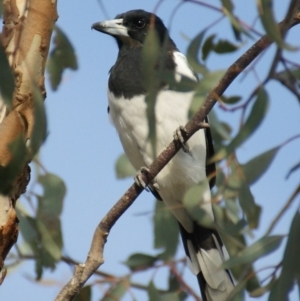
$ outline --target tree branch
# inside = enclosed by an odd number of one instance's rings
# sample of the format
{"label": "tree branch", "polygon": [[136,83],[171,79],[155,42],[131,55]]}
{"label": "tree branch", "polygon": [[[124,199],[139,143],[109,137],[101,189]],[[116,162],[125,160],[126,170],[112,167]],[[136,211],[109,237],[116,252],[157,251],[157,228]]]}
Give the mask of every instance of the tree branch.
{"label": "tree branch", "polygon": [[[89,252],[85,263],[77,266],[73,277],[62,289],[55,300],[62,301],[72,300],[91,275],[95,272],[104,261],[103,256],[103,251],[107,236],[112,227],[121,216],[133,203],[143,189],[134,183],[125,193],[120,199],[105,216],[96,228]],[[204,119],[227,88],[240,73],[260,54],[273,42],[266,36],[264,36],[245,52],[236,62],[232,64],[216,87],[214,87],[207,97],[203,105],[190,121],[185,125],[186,135],[183,137],[186,142],[194,133],[200,129]],[[163,168],[175,155],[180,150],[180,145],[173,140],[166,148],[154,161],[149,168],[150,174],[142,176],[144,183],[148,185]],[[295,25],[300,23],[300,11],[293,18],[291,23],[285,20],[278,25],[282,28],[288,24],[290,28]]]}
{"label": "tree branch", "polygon": [[[45,96],[44,73],[53,26],[57,18],[56,1],[24,0],[3,0],[3,29],[0,39],[1,46],[5,50],[8,62],[11,68],[15,83],[12,87],[13,93],[5,103],[0,99],[0,203],[0,271],[10,249],[17,240],[19,227],[15,209],[15,204],[20,195],[25,192],[30,179],[30,170],[28,163],[34,154],[31,149],[40,145],[43,140],[32,139],[37,127],[42,133],[41,119],[46,122],[42,117],[37,121],[38,112],[36,96],[38,91]],[[40,107],[44,106],[41,100]]]}

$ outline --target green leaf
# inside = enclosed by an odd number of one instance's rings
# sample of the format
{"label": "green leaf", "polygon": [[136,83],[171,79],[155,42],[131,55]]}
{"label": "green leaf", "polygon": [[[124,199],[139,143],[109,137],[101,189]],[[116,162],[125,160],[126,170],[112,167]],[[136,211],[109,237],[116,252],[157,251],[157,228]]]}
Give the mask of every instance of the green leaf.
{"label": "green leaf", "polygon": [[224,40],[220,39],[214,46],[214,48],[213,50],[217,53],[221,54],[224,53],[228,53],[236,51],[239,47],[238,47],[232,43],[226,40]]}
{"label": "green leaf", "polygon": [[[150,140],[152,148],[152,155],[154,159],[156,156],[156,122],[155,111],[156,99],[159,89],[159,82],[156,67],[159,60],[160,51],[164,52],[167,50],[163,49],[161,50],[159,46],[159,41],[157,33],[154,29],[150,29],[147,34],[144,45],[142,53],[143,61],[143,72],[147,94],[145,100],[147,105],[146,114],[147,112],[148,130],[148,139]],[[163,66],[159,65],[159,69]]]}
{"label": "green leaf", "polygon": [[63,31],[59,27],[55,26],[54,30],[55,34],[54,42],[55,46],[51,52],[47,64],[47,69],[50,76],[50,83],[53,90],[57,90],[58,87],[61,81],[62,75],[65,69],[70,68],[68,69],[77,70],[78,66],[76,55],[73,47],[71,43]]}
{"label": "green leaf", "polygon": [[235,96],[227,97],[223,95],[221,98],[224,103],[232,105],[233,104],[235,104],[241,100],[241,96]]}
{"label": "green leaf", "polygon": [[263,237],[256,242],[252,245],[246,248],[236,256],[230,258],[230,259],[223,263],[223,268],[230,268],[237,265],[243,264],[252,263],[258,259],[271,253],[278,249],[281,243],[284,236],[269,236],[267,237]]}
{"label": "green leaf", "polygon": [[212,135],[214,138],[214,143],[216,143],[218,144],[216,148],[215,146],[215,150],[218,150],[222,144],[223,140],[228,141],[231,139],[231,135],[232,130],[229,124],[222,122],[220,122],[215,112],[212,110],[209,114],[209,118],[212,134]]}
{"label": "green leaf", "polygon": [[61,212],[62,212],[63,200],[65,196],[66,192],[66,187],[63,181],[57,176],[48,172],[47,174],[38,176],[38,181],[42,186],[44,190],[43,197],[43,202],[39,203],[38,214],[43,214],[56,216],[60,216]]}
{"label": "green leaf", "polygon": [[[10,66],[4,49],[1,43],[0,45],[0,67],[1,65],[0,72],[0,92],[5,103],[9,108],[11,108],[14,89],[15,88],[14,77],[12,70]],[[2,1],[0,1],[1,3],[2,5]],[[0,11],[0,15],[1,17],[1,13]]]}
{"label": "green leaf", "polygon": [[227,9],[230,13],[233,13],[234,6],[231,0],[221,0],[223,7]]}
{"label": "green leaf", "polygon": [[33,90],[34,100],[34,122],[32,134],[30,140],[30,144],[31,158],[37,153],[40,147],[45,140],[46,139],[47,127],[47,121],[44,103],[44,100],[40,90],[39,89],[35,87]]}
{"label": "green leaf", "polygon": [[277,301],[288,300],[288,295],[295,283],[295,280],[297,280],[299,284],[300,272],[300,246],[299,242],[300,232],[300,213],[298,209],[297,210],[295,216],[294,216],[290,230],[288,239],[284,254],[281,273],[279,277],[276,281],[271,290],[269,297],[269,301]]}
{"label": "green leaf", "polygon": [[151,281],[148,286],[148,300],[151,301],[161,301],[160,295],[158,290],[156,288],[153,282]]}
{"label": "green leaf", "polygon": [[244,141],[252,135],[262,122],[267,112],[269,100],[266,92],[263,88],[258,91],[257,97],[254,103],[251,111],[248,118],[245,123],[242,127],[238,134],[233,140],[228,147],[228,149],[234,149],[241,145]]}
{"label": "green leaf", "polygon": [[103,301],[112,301],[121,300],[121,299],[126,293],[129,287],[129,278],[127,277],[125,277],[110,288],[105,294],[105,296],[100,300]]}
{"label": "green leaf", "polygon": [[241,167],[236,160],[232,160],[230,166],[231,172],[228,177],[226,187],[225,185],[225,190],[223,193],[225,199],[230,199],[238,197],[240,205],[243,211],[246,215],[248,223],[250,228],[257,228],[261,211],[261,207],[256,204],[252,194],[246,181],[245,176]]}
{"label": "green leaf", "polygon": [[189,118],[191,118],[199,109],[202,105],[203,104],[208,92],[210,92],[212,88],[213,87],[218,83],[223,76],[225,72],[225,70],[218,70],[211,72],[206,72],[208,73],[204,74],[202,79],[198,83],[195,89],[195,93],[189,110]]}
{"label": "green leaf", "polygon": [[179,301],[181,300],[179,294],[176,292],[172,292],[174,293],[170,293],[162,294],[160,300],[161,301]]}
{"label": "green leaf", "polygon": [[280,30],[278,25],[275,20],[273,12],[273,1],[271,0],[259,0],[257,1],[258,5],[258,8],[260,17],[262,24],[265,29],[267,34],[279,47],[290,48],[284,41],[281,36]]}
{"label": "green leaf", "polygon": [[241,165],[247,180],[248,184],[251,185],[254,183],[265,173],[275,157],[280,147],[275,147],[263,153],[252,159],[245,164]]}
{"label": "green leaf", "polygon": [[205,31],[201,31],[192,41],[188,47],[187,54],[187,59],[189,63],[189,64],[192,68],[194,70],[198,73],[204,74],[207,72],[206,67],[202,64],[200,62],[198,57],[202,41],[204,37],[206,31],[204,30]]}
{"label": "green leaf", "polygon": [[116,175],[118,179],[123,179],[128,177],[132,177],[136,175],[136,171],[128,159],[128,158],[125,154],[121,154],[123,155],[120,155],[115,164],[115,169]]}
{"label": "green leaf", "polygon": [[92,300],[92,292],[91,287],[92,286],[88,285],[84,287],[83,287],[80,291],[78,295],[74,298],[74,301],[88,301]]}
{"label": "green leaf", "polygon": [[240,204],[243,210],[246,215],[249,226],[251,229],[255,229],[258,227],[260,215],[261,213],[261,206],[257,205],[251,192],[248,185],[244,182],[243,181],[240,187],[238,196]]}
{"label": "green leaf", "polygon": [[35,265],[36,277],[37,279],[41,279],[43,272],[43,265],[42,252],[40,246],[40,234],[37,228],[37,221],[23,212],[19,210],[17,210],[19,221],[20,219],[20,229],[23,237],[26,242],[30,247],[34,255],[35,259]]}
{"label": "green leaf", "polygon": [[18,217],[20,221],[20,228],[23,238],[33,249],[36,248],[36,244],[39,239],[39,234],[37,229],[36,220],[23,212],[19,210],[17,210]]}
{"label": "green leaf", "polygon": [[140,253],[136,253],[132,255],[124,262],[123,263],[133,271],[145,269],[145,268],[152,267],[154,264],[158,259],[159,258],[149,255]]}
{"label": "green leaf", "polygon": [[60,215],[62,211],[63,200],[65,196],[66,190],[65,184],[61,179],[56,176],[49,173],[38,177],[38,181],[42,186],[44,190],[44,193],[42,197],[38,197],[39,203],[38,202],[37,219],[37,226],[39,231],[41,235],[41,242],[43,247],[49,254],[53,258],[54,262],[61,258],[61,253],[63,242],[61,228]]}
{"label": "green leaf", "polygon": [[234,16],[233,12],[234,6],[231,0],[221,0],[222,2],[223,8],[223,12],[229,19],[230,20],[234,35],[235,35],[236,39],[240,41],[241,39],[241,33],[243,33],[247,36],[251,38],[249,31],[242,27],[238,19]]}
{"label": "green leaf", "polygon": [[261,297],[261,296],[270,291],[275,282],[275,278],[273,276],[271,280],[267,285],[266,285],[258,288],[252,291],[250,291],[250,296],[253,298]]}
{"label": "green leaf", "polygon": [[158,256],[164,260],[172,258],[175,254],[177,249],[179,237],[179,231],[177,222],[173,215],[166,207],[163,202],[157,201],[155,206],[154,225],[154,248],[163,248],[164,252]]}
{"label": "green leaf", "polygon": [[211,52],[213,51],[219,54],[228,53],[235,51],[239,48],[238,47],[230,42],[229,41],[220,39],[215,44],[214,40],[216,35],[210,35],[204,43],[202,49],[202,59],[205,60],[206,60],[210,53]]}
{"label": "green leaf", "polygon": [[181,75],[180,81],[175,80],[174,72],[172,71],[164,70],[160,70],[157,75],[161,83],[168,85],[168,89],[173,91],[184,92],[189,92],[194,90],[197,84],[197,82],[189,77],[187,77],[183,75]]}
{"label": "green leaf", "polygon": [[252,135],[262,122],[266,115],[268,107],[269,99],[268,101],[268,96],[265,90],[262,88],[257,92],[257,97],[254,103],[250,113],[246,121],[235,138],[231,141],[229,145],[217,153],[213,158],[217,160],[221,160],[230,154],[235,150]]}
{"label": "green leaf", "polygon": [[205,210],[201,208],[202,199],[203,193],[208,189],[207,185],[209,184],[205,181],[204,182],[196,186],[190,188],[185,194],[183,199],[183,203],[185,207],[189,212],[194,219],[196,221],[200,224],[206,227],[213,228],[214,228],[214,223],[211,217]]}
{"label": "green leaf", "polygon": [[205,61],[209,55],[212,50],[213,52],[214,47],[214,43],[213,41],[216,35],[214,34],[212,35],[211,35],[207,38],[203,44],[202,51],[202,60]]}

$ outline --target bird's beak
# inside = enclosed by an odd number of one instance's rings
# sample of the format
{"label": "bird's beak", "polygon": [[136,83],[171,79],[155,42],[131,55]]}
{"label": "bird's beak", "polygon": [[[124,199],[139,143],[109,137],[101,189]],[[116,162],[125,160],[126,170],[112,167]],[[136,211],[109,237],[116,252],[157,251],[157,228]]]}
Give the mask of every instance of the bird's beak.
{"label": "bird's beak", "polygon": [[124,19],[114,19],[112,20],[111,20],[95,23],[92,25],[92,29],[114,36],[122,36],[129,37],[127,29],[123,24],[122,26],[123,20]]}

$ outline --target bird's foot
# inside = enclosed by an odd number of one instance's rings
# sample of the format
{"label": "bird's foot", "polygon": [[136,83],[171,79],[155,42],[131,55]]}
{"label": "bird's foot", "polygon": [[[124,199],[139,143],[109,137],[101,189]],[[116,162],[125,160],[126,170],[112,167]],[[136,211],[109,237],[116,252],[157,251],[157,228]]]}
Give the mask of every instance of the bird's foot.
{"label": "bird's foot", "polygon": [[139,170],[134,178],[135,183],[140,187],[144,188],[146,191],[150,191],[149,190],[147,187],[147,186],[142,178],[142,175],[146,175],[146,176],[150,173],[149,168],[145,167],[141,167],[141,169]]}
{"label": "bird's foot", "polygon": [[174,140],[179,143],[181,144],[182,148],[185,153],[189,153],[190,151],[188,144],[184,141],[183,135],[186,135],[187,133],[184,127],[182,126],[180,126],[180,127],[176,129],[173,135]]}

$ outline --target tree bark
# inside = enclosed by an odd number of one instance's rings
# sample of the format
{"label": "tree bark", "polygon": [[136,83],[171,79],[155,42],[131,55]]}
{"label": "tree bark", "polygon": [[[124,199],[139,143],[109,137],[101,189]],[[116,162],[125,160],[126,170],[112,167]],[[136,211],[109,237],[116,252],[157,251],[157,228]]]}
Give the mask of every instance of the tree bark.
{"label": "tree bark", "polygon": [[[56,6],[56,0],[3,0],[4,13],[3,18],[3,30],[1,36],[1,42],[4,48],[15,79],[15,87],[11,106],[9,106],[0,98],[0,169],[2,169],[0,181],[0,186],[2,193],[0,196],[0,271],[3,267],[5,258],[18,237],[18,220],[15,209],[16,202],[20,195],[25,192],[28,183],[30,178],[30,168],[28,164],[31,161],[33,154],[30,150],[30,141],[35,123],[35,107],[34,94],[36,89],[40,90],[44,98],[46,94],[44,83],[44,74],[49,48],[51,36],[54,24],[58,17]],[[5,174],[6,168],[15,158],[16,155],[23,158],[17,158],[19,163],[15,168],[15,172],[8,189],[3,189],[4,184],[11,175]],[[25,151],[21,152],[17,151],[13,152],[11,147],[17,140],[22,142]]]}

